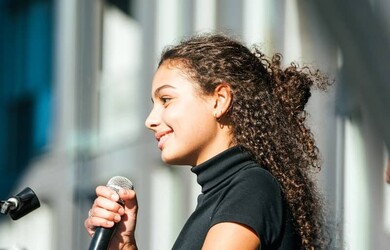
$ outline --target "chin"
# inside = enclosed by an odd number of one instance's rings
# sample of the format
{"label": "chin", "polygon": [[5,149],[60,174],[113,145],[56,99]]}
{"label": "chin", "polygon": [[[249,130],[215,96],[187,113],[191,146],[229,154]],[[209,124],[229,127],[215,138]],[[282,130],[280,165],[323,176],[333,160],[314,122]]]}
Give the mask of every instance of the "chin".
{"label": "chin", "polygon": [[172,165],[189,165],[187,164],[186,164],[182,161],[175,159],[168,159],[162,158],[162,161],[167,164]]}
{"label": "chin", "polygon": [[164,163],[171,165],[188,165],[193,166],[189,160],[185,157],[174,157],[172,156],[170,157],[163,154],[162,154],[161,158]]}

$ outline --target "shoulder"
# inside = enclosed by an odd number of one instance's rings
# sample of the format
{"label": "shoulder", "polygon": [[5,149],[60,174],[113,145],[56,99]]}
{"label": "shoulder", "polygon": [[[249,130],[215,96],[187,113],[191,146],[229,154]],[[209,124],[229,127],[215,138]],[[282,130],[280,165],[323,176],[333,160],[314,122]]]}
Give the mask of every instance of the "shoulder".
{"label": "shoulder", "polygon": [[243,214],[248,213],[250,216],[269,213],[269,212],[280,215],[282,214],[284,201],[280,185],[276,179],[271,173],[254,163],[250,163],[232,176],[229,184],[224,193],[219,205],[219,209],[231,211],[236,208],[238,213]]}
{"label": "shoulder", "polygon": [[267,245],[279,237],[283,226],[284,202],[280,185],[274,176],[266,170],[262,168],[257,164],[250,164],[239,171],[234,175],[228,189],[215,212],[212,222],[213,225],[223,222],[234,222],[251,228],[261,239],[262,244]]}
{"label": "shoulder", "polygon": [[255,163],[251,163],[236,173],[236,176],[232,180],[232,185],[237,186],[241,188],[248,189],[253,191],[256,190],[257,195],[264,195],[268,196],[273,195],[271,196],[277,195],[273,198],[281,198],[281,189],[279,183],[275,177],[268,171],[263,168],[259,165]]}

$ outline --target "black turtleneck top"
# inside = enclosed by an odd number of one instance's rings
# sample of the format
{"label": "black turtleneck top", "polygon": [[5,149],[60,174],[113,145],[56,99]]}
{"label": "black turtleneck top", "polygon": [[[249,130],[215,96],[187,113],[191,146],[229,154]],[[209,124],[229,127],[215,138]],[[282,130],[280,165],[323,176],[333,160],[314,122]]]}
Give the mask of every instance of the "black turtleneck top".
{"label": "black turtleneck top", "polygon": [[269,172],[262,168],[251,159],[250,155],[237,145],[217,155],[205,162],[191,169],[197,176],[197,181],[201,185],[202,191],[198,198],[198,205],[182,229],[172,249],[181,250],[201,249],[206,236],[210,228],[214,225],[223,222],[233,222],[248,226],[260,237],[261,249],[299,249],[300,241],[292,225],[291,215],[286,205],[278,182]]}

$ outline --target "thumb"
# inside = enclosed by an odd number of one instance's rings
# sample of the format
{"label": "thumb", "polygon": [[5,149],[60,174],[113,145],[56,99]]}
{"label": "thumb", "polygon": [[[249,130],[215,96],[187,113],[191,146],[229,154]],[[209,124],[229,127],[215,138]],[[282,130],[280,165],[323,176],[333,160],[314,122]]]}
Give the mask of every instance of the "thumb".
{"label": "thumb", "polygon": [[132,212],[136,212],[138,207],[137,196],[136,198],[136,193],[134,190],[130,190],[122,189],[120,191],[119,189],[119,194],[120,198],[124,201],[125,204],[124,205],[126,210],[132,210]]}

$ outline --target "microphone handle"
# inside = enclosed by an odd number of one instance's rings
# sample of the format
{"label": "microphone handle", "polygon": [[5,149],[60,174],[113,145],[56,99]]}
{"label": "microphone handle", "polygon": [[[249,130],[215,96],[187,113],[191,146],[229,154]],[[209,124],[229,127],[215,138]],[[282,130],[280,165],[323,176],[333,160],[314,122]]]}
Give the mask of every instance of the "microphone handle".
{"label": "microphone handle", "polygon": [[90,243],[89,249],[87,250],[107,250],[112,236],[113,235],[116,228],[116,224],[114,224],[114,226],[110,228],[108,228],[100,227],[96,228],[95,233]]}

